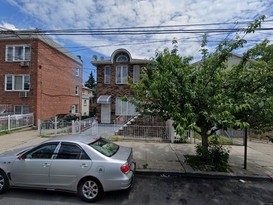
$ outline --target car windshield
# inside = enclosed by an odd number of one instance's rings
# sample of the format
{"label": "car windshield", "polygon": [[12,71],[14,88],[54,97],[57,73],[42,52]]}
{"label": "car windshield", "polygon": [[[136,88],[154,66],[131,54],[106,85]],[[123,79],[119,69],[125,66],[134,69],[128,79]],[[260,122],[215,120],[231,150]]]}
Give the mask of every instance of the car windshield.
{"label": "car windshield", "polygon": [[111,157],[112,156],[118,151],[119,147],[117,144],[113,143],[108,140],[103,138],[99,138],[98,140],[89,144],[89,146],[90,146],[104,155],[108,157]]}

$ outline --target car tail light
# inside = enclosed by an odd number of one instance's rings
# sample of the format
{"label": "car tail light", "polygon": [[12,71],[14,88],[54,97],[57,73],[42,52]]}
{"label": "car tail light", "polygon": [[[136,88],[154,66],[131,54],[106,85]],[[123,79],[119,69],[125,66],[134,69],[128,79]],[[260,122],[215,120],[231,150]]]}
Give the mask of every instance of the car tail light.
{"label": "car tail light", "polygon": [[120,169],[122,173],[127,174],[130,170],[131,168],[129,164],[127,163],[123,165],[122,165]]}

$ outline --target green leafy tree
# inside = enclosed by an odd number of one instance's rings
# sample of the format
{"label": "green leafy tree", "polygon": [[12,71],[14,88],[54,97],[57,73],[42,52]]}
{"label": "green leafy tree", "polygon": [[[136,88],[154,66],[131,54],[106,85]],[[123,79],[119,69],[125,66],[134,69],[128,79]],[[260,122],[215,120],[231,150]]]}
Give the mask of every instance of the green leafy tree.
{"label": "green leafy tree", "polygon": [[232,95],[232,101],[242,105],[238,108],[232,107],[236,112],[236,117],[249,124],[250,128],[252,128],[257,132],[264,132],[272,129],[273,111],[273,106],[272,102],[273,98],[273,61],[271,57],[273,50],[273,45],[268,45],[269,41],[265,39],[263,42],[250,49],[245,53],[243,57],[243,61],[228,73],[227,78],[229,78],[230,83],[231,87],[229,95],[233,94]]}
{"label": "green leafy tree", "polygon": [[[131,85],[135,95],[135,100],[132,102],[137,106],[138,110],[142,112],[161,116],[164,120],[172,119],[176,130],[180,135],[184,135],[185,130],[192,130],[200,134],[202,138],[202,145],[206,150],[208,147],[208,138],[216,133],[217,129],[238,128],[250,127],[254,129],[262,131],[269,127],[272,121],[273,95],[273,74],[272,69],[265,61],[247,61],[249,54],[244,55],[242,62],[231,69],[227,69],[227,61],[233,50],[242,47],[247,42],[238,36],[236,40],[222,42],[216,48],[215,52],[209,53],[206,48],[206,34],[202,44],[201,54],[204,55],[200,63],[190,64],[192,57],[183,57],[178,54],[178,50],[176,44],[173,50],[166,49],[162,52],[156,51],[156,57],[148,67],[143,70],[141,82]],[[245,30],[245,34],[254,32],[256,28],[260,26],[264,17],[261,17],[252,24]]]}
{"label": "green leafy tree", "polygon": [[85,82],[85,86],[91,89],[94,89],[95,87],[95,80],[92,72],[91,70],[89,77],[89,79]]}
{"label": "green leafy tree", "polygon": [[244,58],[249,58],[254,59],[257,61],[264,62],[272,66],[273,64],[273,45],[271,44],[272,45],[268,44],[271,42],[269,40],[265,39],[263,42],[255,46],[255,47],[248,50],[245,55]]}

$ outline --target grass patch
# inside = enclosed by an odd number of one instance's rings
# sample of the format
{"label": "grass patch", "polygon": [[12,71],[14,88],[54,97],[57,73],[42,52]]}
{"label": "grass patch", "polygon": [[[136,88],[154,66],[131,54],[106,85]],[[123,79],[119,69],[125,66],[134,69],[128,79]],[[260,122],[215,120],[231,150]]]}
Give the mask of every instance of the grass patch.
{"label": "grass patch", "polygon": [[120,141],[121,140],[120,137],[121,136],[115,135],[111,137],[111,141]]}
{"label": "grass patch", "polygon": [[198,171],[204,171],[221,172],[232,172],[232,170],[229,164],[227,164],[223,167],[216,166],[212,164],[206,163],[206,161],[204,161],[203,157],[201,157],[197,155],[184,155],[185,159],[185,161],[193,170]]}
{"label": "grass patch", "polygon": [[42,138],[52,138],[56,136],[44,135],[39,136]]}
{"label": "grass patch", "polygon": [[234,145],[235,144],[232,139],[227,138],[222,136],[220,136],[219,139],[219,143],[223,145]]}
{"label": "grass patch", "polygon": [[9,134],[12,132],[10,131],[2,131],[1,130],[0,135],[4,135]]}
{"label": "grass patch", "polygon": [[202,159],[202,158],[196,155],[183,155],[185,156],[185,160],[187,164],[191,166],[194,169],[192,170],[208,171],[212,170],[211,166],[207,165],[206,164]]}
{"label": "grass patch", "polygon": [[[223,136],[219,136],[218,134],[218,138],[219,144],[226,145],[234,145],[237,143],[233,143],[235,142],[231,139]],[[201,136],[197,133],[194,133],[194,138],[200,140],[200,141],[202,140]],[[208,138],[209,143],[210,143],[212,139],[212,136]]]}
{"label": "grass patch", "polygon": [[18,128],[10,130],[6,130],[2,131],[0,129],[0,135],[4,135],[9,134],[20,131],[22,131],[27,128],[24,127],[22,128]]}

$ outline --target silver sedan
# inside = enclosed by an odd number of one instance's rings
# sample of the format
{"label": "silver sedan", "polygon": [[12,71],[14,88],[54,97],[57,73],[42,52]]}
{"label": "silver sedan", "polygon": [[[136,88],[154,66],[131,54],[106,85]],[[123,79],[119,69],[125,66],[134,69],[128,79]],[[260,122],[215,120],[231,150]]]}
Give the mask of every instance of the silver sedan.
{"label": "silver sedan", "polygon": [[131,186],[134,173],[136,167],[133,158],[132,148],[120,146],[103,138],[90,138],[86,136],[71,136],[47,141],[35,147],[23,150],[4,153],[0,157],[0,194],[6,191],[11,187],[20,187],[41,189],[54,190],[61,190],[75,192],[85,201],[89,202],[93,202],[101,198],[104,192],[110,191],[127,189]]}

